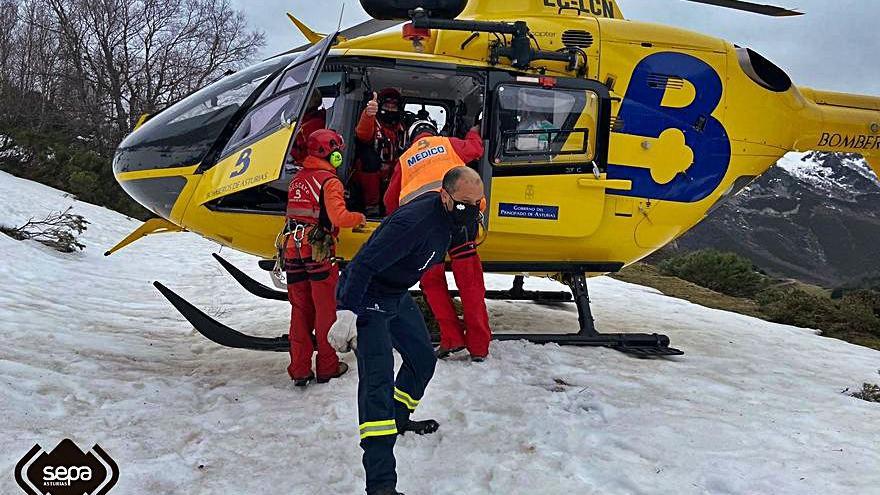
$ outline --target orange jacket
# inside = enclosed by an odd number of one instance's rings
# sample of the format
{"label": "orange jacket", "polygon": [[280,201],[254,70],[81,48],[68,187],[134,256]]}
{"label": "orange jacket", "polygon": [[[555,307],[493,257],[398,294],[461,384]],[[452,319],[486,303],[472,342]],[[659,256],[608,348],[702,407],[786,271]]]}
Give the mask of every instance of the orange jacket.
{"label": "orange jacket", "polygon": [[[451,145],[452,151],[462,161],[461,165],[481,158],[484,152],[484,148],[482,139],[479,133],[475,131],[469,131],[465,139],[451,138],[447,138]],[[383,200],[388,215],[400,206],[401,195],[401,191],[404,186],[402,183],[402,166],[399,162],[395,167],[392,177]],[[444,167],[443,174],[440,175],[441,180],[446,171],[451,167]],[[405,156],[411,151],[407,150],[404,154]]]}
{"label": "orange jacket", "polygon": [[[383,161],[382,165],[391,168],[395,164],[400,152],[400,142],[403,137],[404,128],[401,123],[395,126],[386,125],[378,121],[376,116],[368,116],[364,110],[361,115],[356,128],[356,137],[359,142],[375,146],[378,145],[377,151],[379,159]],[[384,142],[376,143],[379,130],[384,138]]]}
{"label": "orange jacket", "polygon": [[[348,211],[345,203],[343,182],[336,180],[330,180],[325,183],[323,189],[324,207],[333,226],[339,228],[353,228],[365,223],[366,219],[363,213]],[[303,168],[324,170],[336,173],[336,169],[327,161],[314,156],[307,156],[303,163]]]}

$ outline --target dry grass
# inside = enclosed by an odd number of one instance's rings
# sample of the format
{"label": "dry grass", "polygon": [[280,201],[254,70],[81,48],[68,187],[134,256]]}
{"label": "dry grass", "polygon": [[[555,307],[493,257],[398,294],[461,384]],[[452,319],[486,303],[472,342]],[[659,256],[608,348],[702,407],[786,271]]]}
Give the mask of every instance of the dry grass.
{"label": "dry grass", "polygon": [[722,294],[676,277],[662,275],[657,267],[643,263],[635,263],[611,277],[627,282],[654,288],[669,296],[682,299],[707,307],[734,312],[784,324],[820,329],[825,336],[880,350],[880,340],[873,317],[861,308],[857,311],[841,302],[831,300],[827,289],[794,280],[777,281],[765,292],[778,291],[787,294],[779,304],[767,304],[766,300],[763,307],[758,301]]}
{"label": "dry grass", "polygon": [[612,275],[613,278],[630,283],[651,287],[656,289],[669,296],[682,299],[711,308],[725,310],[756,317],[766,319],[757,303],[749,299],[734,297],[719,293],[676,277],[662,275],[656,267],[642,263],[636,263],[625,268],[618,273]]}
{"label": "dry grass", "polygon": [[870,402],[880,403],[880,385],[867,383],[864,383],[861,390],[848,394],[855,398]]}

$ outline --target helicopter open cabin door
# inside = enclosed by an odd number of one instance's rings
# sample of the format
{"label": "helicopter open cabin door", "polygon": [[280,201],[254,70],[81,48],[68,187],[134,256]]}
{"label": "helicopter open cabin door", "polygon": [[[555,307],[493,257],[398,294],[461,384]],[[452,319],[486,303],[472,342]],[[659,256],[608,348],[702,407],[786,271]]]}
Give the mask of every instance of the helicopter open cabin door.
{"label": "helicopter open cabin door", "polygon": [[610,123],[610,103],[607,88],[596,81],[538,76],[519,76],[506,73],[491,73],[490,78],[493,147],[489,150],[493,176],[489,225],[490,232],[574,238],[585,237],[596,231],[602,220],[605,201],[604,172],[607,160]]}
{"label": "helicopter open cabin door", "polygon": [[317,83],[317,79],[336,37],[335,32],[314,45],[293,60],[281,71],[266,79],[245,102],[224,134],[227,139],[218,141],[219,158],[206,171],[195,200],[217,209],[233,209],[242,201],[236,201],[236,197],[256,187],[279,179],[288,156],[292,141],[301,124],[309,98]]}

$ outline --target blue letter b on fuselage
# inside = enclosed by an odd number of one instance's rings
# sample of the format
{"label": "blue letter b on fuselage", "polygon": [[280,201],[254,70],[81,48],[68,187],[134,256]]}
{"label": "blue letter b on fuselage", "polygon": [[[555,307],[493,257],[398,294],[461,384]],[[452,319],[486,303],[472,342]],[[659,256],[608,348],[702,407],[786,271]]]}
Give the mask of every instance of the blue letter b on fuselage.
{"label": "blue letter b on fuselage", "polygon": [[[730,140],[722,124],[711,115],[721,102],[723,90],[722,80],[712,66],[695,56],[674,52],[662,52],[645,57],[635,68],[618,116],[624,126],[618,133],[657,139],[667,129],[679,129],[684,135],[686,145],[693,151],[694,161],[684,172],[678,173],[671,181],[662,184],[655,181],[647,164],[642,167],[609,163],[607,178],[632,180],[632,189],[628,191],[608,190],[611,194],[681,202],[697,202],[708,196],[719,186],[730,164],[731,154]],[[686,80],[694,86],[696,94],[692,103],[684,108],[665,107],[661,105],[667,89],[666,84],[670,77]]]}

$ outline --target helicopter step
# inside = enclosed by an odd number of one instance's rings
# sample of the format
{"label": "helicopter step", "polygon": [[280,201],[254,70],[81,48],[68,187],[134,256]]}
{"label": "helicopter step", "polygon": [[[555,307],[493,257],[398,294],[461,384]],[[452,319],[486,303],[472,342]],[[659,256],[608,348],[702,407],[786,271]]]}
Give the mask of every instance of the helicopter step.
{"label": "helicopter step", "polygon": [[[286,291],[282,291],[271,288],[255,280],[243,272],[231,263],[215,253],[211,254],[231,276],[244,288],[252,294],[265,299],[284,301],[288,301],[288,296]],[[260,267],[268,271],[272,271],[274,267],[274,260],[260,260]],[[264,261],[271,261],[271,266],[264,267]]]}
{"label": "helicopter step", "polygon": [[[619,333],[602,334],[596,330],[590,306],[589,296],[585,276],[581,273],[568,273],[562,278],[571,289],[571,293],[560,291],[552,292],[523,290],[524,276],[515,276],[511,289],[486,291],[486,299],[499,300],[519,300],[541,302],[574,302],[578,308],[580,331],[572,334],[494,334],[493,338],[500,341],[511,340],[526,340],[538,344],[555,343],[559,345],[588,346],[602,346],[611,348],[636,357],[654,357],[680,355],[684,354],[681,350],[671,347],[668,336],[657,334]],[[275,300],[287,300],[286,292],[274,290],[255,280],[218,255],[212,254],[215,258],[246,290],[259,297]],[[458,291],[450,290],[452,297],[458,297]],[[413,290],[410,294],[421,295],[421,291]],[[216,330],[209,330],[216,334]]]}

